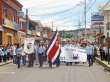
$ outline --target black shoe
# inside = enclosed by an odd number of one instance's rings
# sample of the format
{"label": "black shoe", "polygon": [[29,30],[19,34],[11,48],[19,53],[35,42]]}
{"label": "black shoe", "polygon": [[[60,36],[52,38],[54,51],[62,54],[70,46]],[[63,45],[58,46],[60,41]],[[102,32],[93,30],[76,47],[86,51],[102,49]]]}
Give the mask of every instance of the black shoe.
{"label": "black shoe", "polygon": [[29,69],[31,66],[28,66]]}

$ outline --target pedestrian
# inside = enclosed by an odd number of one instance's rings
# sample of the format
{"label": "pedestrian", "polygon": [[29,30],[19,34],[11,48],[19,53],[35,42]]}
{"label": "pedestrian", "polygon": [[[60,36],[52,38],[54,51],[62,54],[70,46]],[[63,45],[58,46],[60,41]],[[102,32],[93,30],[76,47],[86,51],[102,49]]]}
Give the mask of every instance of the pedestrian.
{"label": "pedestrian", "polygon": [[2,46],[0,46],[0,63],[2,63],[3,55]]}
{"label": "pedestrian", "polygon": [[33,67],[35,59],[35,51],[36,51],[34,46],[34,49],[32,53],[28,54],[28,57],[29,63],[28,67]]}
{"label": "pedestrian", "polygon": [[17,44],[16,50],[15,50],[17,58],[18,69],[19,67],[20,69],[20,65],[21,57],[22,49],[20,45],[21,44]]}
{"label": "pedestrian", "polygon": [[4,45],[2,50],[3,52],[3,62],[5,62],[6,64],[7,58],[7,50],[5,46]]}
{"label": "pedestrian", "polygon": [[42,41],[40,41],[37,49],[39,61],[39,67],[42,67],[43,65],[43,60],[44,62],[43,55],[43,54],[45,50],[45,48]]}
{"label": "pedestrian", "polygon": [[36,41],[35,48],[35,62],[37,66],[39,61],[38,58],[37,48],[38,48],[39,41]]}
{"label": "pedestrian", "polygon": [[[73,43],[72,45],[70,41],[71,40],[68,40],[66,46],[67,47],[74,47]],[[72,63],[73,62],[66,62],[66,66],[69,66],[70,65],[71,67]]]}
{"label": "pedestrian", "polygon": [[26,53],[24,51],[24,44],[22,44],[22,55],[21,53],[22,57],[22,64],[25,65],[26,65]]}
{"label": "pedestrian", "polygon": [[87,52],[87,59],[90,67],[91,66],[93,65],[93,57],[94,49],[90,42],[87,42],[86,50]]}
{"label": "pedestrian", "polygon": [[11,51],[10,46],[9,44],[6,46],[7,50],[7,58],[8,62],[10,58],[10,49]]}
{"label": "pedestrian", "polygon": [[102,45],[101,44],[99,51],[100,49],[100,53],[101,61],[103,61],[105,56],[104,46]]}
{"label": "pedestrian", "polygon": [[17,63],[17,62],[16,49],[17,45],[15,44],[11,46],[11,52],[10,53],[12,54],[13,58],[13,65],[16,65]]}
{"label": "pedestrian", "polygon": [[[86,48],[87,44],[85,42],[81,44],[80,49],[82,49],[86,50]],[[86,62],[83,62],[84,65]]]}

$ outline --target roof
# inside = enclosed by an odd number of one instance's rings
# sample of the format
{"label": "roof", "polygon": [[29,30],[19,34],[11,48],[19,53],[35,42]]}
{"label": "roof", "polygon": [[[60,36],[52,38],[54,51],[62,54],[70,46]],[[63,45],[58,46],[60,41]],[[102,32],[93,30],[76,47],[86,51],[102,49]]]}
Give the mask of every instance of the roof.
{"label": "roof", "polygon": [[94,34],[94,30],[86,29],[88,30],[85,30],[81,33],[84,34]]}

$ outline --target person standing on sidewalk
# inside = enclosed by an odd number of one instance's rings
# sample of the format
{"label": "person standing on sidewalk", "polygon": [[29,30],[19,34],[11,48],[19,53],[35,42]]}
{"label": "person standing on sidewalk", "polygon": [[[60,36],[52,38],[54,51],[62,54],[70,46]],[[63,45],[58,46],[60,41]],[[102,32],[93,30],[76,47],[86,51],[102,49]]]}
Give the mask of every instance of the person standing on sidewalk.
{"label": "person standing on sidewalk", "polygon": [[100,49],[100,53],[101,61],[103,61],[105,56],[104,46],[102,45],[101,44],[99,51]]}
{"label": "person standing on sidewalk", "polygon": [[7,51],[6,46],[3,46],[3,50],[2,48],[3,54],[3,62],[5,62],[6,64],[7,58]]}
{"label": "person standing on sidewalk", "polygon": [[87,42],[86,50],[87,52],[87,59],[90,67],[91,66],[93,65],[93,57],[94,49],[90,42]]}
{"label": "person standing on sidewalk", "polygon": [[0,63],[2,63],[3,55],[2,46],[0,46]]}
{"label": "person standing on sidewalk", "polygon": [[16,51],[15,51],[17,56],[17,60],[18,68],[20,68],[20,63],[21,59],[22,47],[21,49],[20,44],[17,44]]}

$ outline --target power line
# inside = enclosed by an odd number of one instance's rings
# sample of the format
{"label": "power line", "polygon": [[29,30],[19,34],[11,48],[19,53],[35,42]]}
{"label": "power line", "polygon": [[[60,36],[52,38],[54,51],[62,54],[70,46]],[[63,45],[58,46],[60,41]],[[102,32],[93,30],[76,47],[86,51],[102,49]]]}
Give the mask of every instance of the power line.
{"label": "power line", "polygon": [[100,11],[104,10],[105,7],[109,4],[110,0],[107,1],[107,2]]}
{"label": "power line", "polygon": [[96,2],[98,0],[94,0],[94,1],[87,11],[88,12],[93,6]]}
{"label": "power line", "polygon": [[[62,1],[64,0],[57,0],[55,1],[48,1],[45,3],[38,5],[36,6],[41,7],[39,6],[43,7],[41,6],[46,6],[50,4]],[[25,9],[37,8],[36,7],[35,5],[34,7],[24,8]]]}
{"label": "power line", "polygon": [[64,13],[71,10],[76,8],[78,5],[77,5],[73,7],[62,11],[50,13],[41,14],[37,15],[29,15],[32,16],[46,16],[55,15],[59,14]]}

